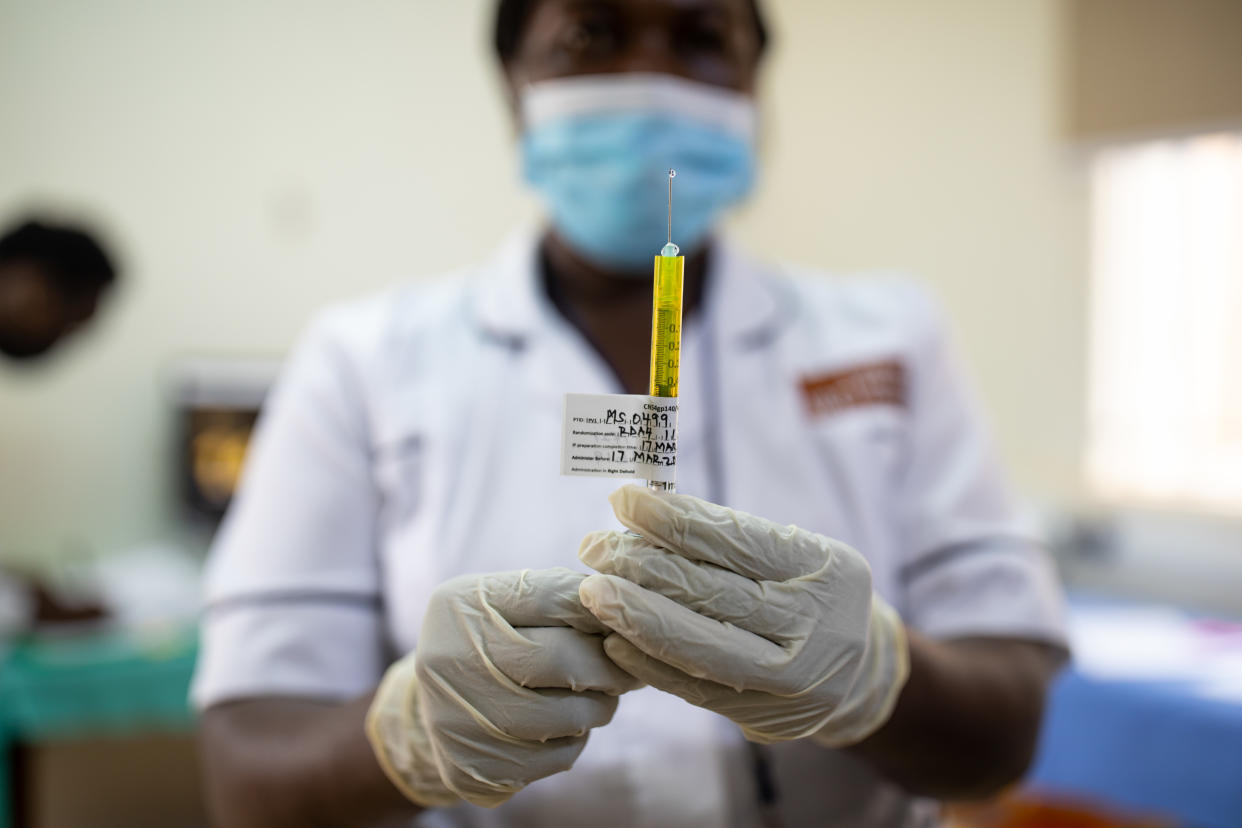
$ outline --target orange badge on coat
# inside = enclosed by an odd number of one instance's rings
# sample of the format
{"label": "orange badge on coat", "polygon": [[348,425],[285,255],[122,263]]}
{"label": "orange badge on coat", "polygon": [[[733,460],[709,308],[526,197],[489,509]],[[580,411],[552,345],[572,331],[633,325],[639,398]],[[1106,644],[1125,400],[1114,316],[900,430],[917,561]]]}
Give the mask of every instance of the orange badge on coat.
{"label": "orange badge on coat", "polygon": [[887,405],[902,406],[906,405],[905,372],[903,364],[895,359],[855,366],[844,370],[802,379],[801,386],[807,410],[812,417],[822,416],[853,407],[871,405]]}

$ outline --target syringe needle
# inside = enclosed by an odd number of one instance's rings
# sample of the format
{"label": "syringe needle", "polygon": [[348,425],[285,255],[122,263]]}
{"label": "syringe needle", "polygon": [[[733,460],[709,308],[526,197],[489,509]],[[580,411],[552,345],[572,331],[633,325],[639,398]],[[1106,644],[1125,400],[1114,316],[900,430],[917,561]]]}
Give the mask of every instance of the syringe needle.
{"label": "syringe needle", "polygon": [[668,172],[668,233],[667,242],[671,245],[671,195],[672,179],[676,177],[676,173],[675,169],[670,168]]}

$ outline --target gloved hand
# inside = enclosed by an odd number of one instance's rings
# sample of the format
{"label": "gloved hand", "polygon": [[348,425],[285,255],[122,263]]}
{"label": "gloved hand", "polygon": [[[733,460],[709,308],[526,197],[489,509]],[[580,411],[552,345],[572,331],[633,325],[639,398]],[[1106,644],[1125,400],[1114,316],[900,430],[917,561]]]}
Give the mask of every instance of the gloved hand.
{"label": "gloved hand", "polygon": [[609,497],[619,521],[641,537],[615,531],[588,534],[579,552],[580,559],[603,574],[590,576],[579,586],[583,605],[615,633],[606,639],[603,649],[614,662],[642,681],[734,720],[752,742],[768,743],[807,737],[834,748],[860,742],[888,719],[909,671],[905,630],[897,613],[872,591],[869,565],[858,552],[838,541],[791,526],[787,527],[685,495],[656,494],[638,486],[626,486]]}
{"label": "gloved hand", "polygon": [[457,577],[439,586],[431,596],[416,650],[394,664],[384,676],[367,715],[366,731],[378,761],[394,784],[412,801],[426,807],[451,805],[460,799],[487,807],[499,805],[532,781],[570,768],[585,746],[589,730],[611,721],[618,695],[641,685],[603,654],[603,626],[579,604],[578,587],[584,576],[565,569],[529,570]]}

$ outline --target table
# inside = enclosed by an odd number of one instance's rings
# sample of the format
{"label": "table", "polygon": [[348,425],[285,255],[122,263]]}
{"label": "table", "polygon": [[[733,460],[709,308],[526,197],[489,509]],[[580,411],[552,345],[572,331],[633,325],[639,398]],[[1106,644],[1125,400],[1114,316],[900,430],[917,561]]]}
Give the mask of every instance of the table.
{"label": "table", "polygon": [[197,654],[197,632],[192,628],[176,628],[141,634],[111,628],[53,636],[44,635],[19,641],[0,659],[0,828],[12,826],[12,769],[8,765],[12,744],[98,733],[130,733],[163,729],[185,731],[193,727],[193,715],[186,696]]}
{"label": "table", "polygon": [[[1172,818],[1179,824],[1199,828],[1237,828],[1242,825],[1242,692],[1238,692],[1236,669],[1242,665],[1242,627],[1226,622],[1214,622],[1182,613],[1176,620],[1169,609],[1138,612],[1132,606],[1119,610],[1117,630],[1112,633],[1096,613],[1089,623],[1093,631],[1078,654],[1079,661],[1060,676],[1051,690],[1037,757],[1027,781],[1029,788],[1136,812]],[[1083,629],[1084,619],[1071,608],[1071,635]]]}

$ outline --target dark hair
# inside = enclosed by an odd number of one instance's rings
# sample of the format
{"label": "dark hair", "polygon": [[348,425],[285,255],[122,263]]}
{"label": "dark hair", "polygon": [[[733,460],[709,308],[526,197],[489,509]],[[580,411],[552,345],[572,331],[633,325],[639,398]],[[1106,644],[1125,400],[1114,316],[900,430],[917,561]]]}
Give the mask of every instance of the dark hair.
{"label": "dark hair", "polygon": [[[529,17],[539,0],[499,0],[496,8],[493,43],[496,54],[502,63],[509,61],[515,54]],[[760,0],[751,0],[750,5],[761,54],[766,47],[768,40],[768,33],[760,6]]]}
{"label": "dark hair", "polygon": [[96,290],[115,282],[116,272],[110,259],[98,242],[85,231],[73,227],[45,225],[37,221],[28,221],[0,237],[0,264],[17,261],[29,261],[45,267],[66,291]]}

